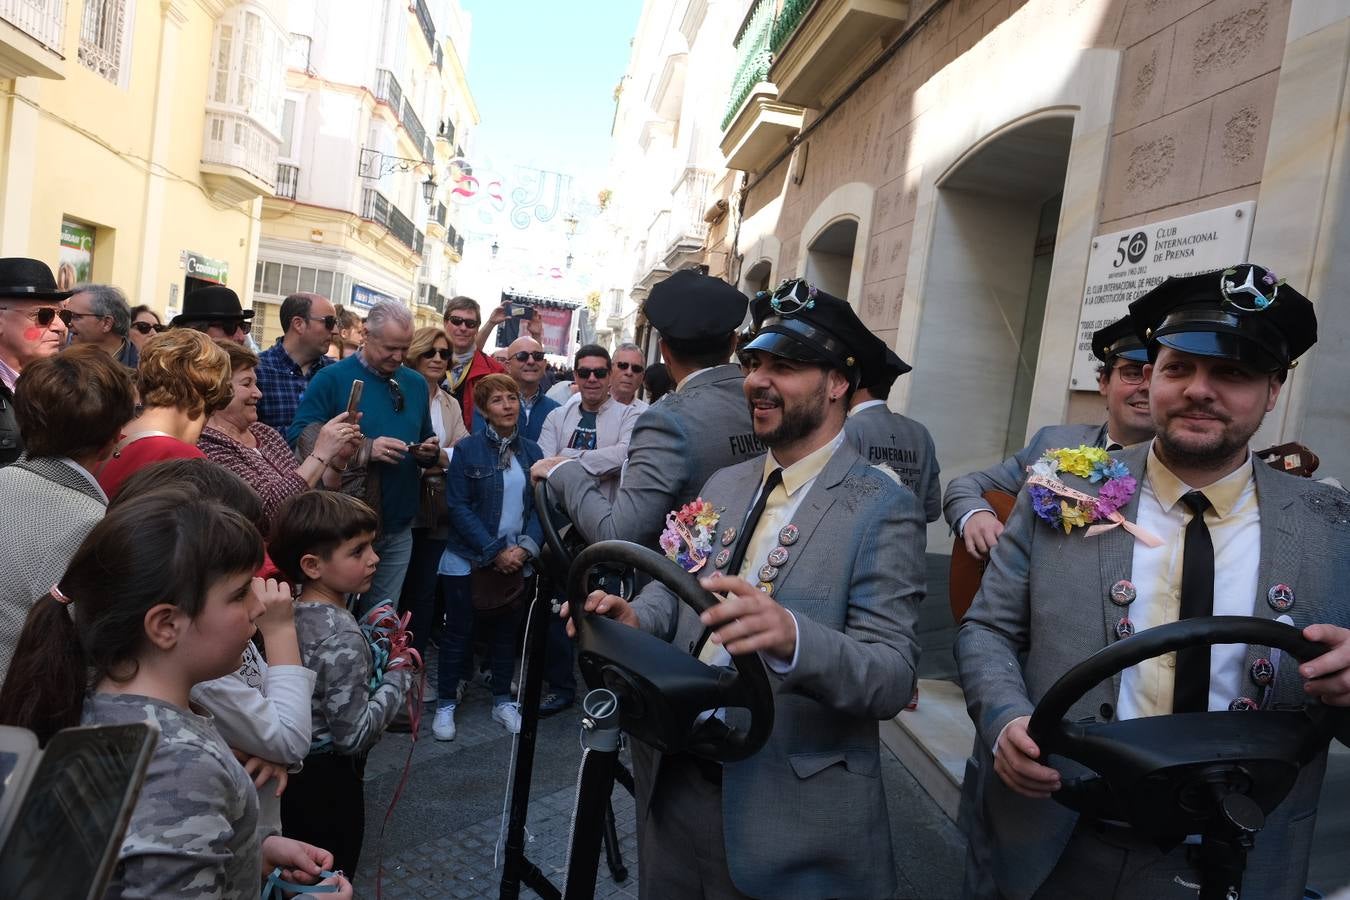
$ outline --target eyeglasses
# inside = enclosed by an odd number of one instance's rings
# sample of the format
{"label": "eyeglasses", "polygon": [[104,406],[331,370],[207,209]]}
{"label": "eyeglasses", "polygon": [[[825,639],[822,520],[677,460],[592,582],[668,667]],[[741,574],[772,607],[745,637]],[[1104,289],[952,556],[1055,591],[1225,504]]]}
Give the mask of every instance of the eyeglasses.
{"label": "eyeglasses", "polygon": [[818,292],[816,287],[809,284],[803,279],[793,279],[784,282],[773,294],[770,299],[770,307],[781,316],[791,316],[815,306],[815,298]]}
{"label": "eyeglasses", "polygon": [[610,369],[607,367],[594,368],[578,367],[575,370],[575,376],[578,381],[590,380],[593,377],[598,380],[602,380],[610,375]]}
{"label": "eyeglasses", "polygon": [[447,348],[433,348],[420,353],[420,359],[427,360],[437,357],[444,361],[448,361],[452,355],[452,351]]}
{"label": "eyeglasses", "polygon": [[547,353],[540,351],[520,351],[510,356],[517,361],[523,363],[532,358],[535,362],[544,362]]}
{"label": "eyeglasses", "polygon": [[1114,369],[1115,376],[1122,383],[1132,385],[1142,384],[1145,379],[1142,365],[1127,363]]}
{"label": "eyeglasses", "polygon": [[4,306],[0,310],[13,310],[20,311],[28,318],[35,321],[37,325],[44,328],[50,326],[55,318],[59,317],[65,326],[69,326],[72,320],[72,313],[68,310],[55,307],[40,307],[36,309],[25,310],[20,308]]}
{"label": "eyeglasses", "polygon": [[464,318],[457,316],[451,315],[446,317],[445,321],[454,327],[478,329],[479,325],[479,321],[475,319]]}
{"label": "eyeglasses", "polygon": [[81,319],[86,317],[103,318],[109,317],[91,313],[80,313],[67,310],[70,320]]}
{"label": "eyeglasses", "polygon": [[404,411],[405,405],[405,399],[402,391],[396,380],[391,378],[386,382],[389,388],[395,414],[400,414]]}
{"label": "eyeglasses", "polygon": [[142,335],[149,335],[152,331],[157,334],[165,332],[168,326],[161,324],[145,322],[134,322],[130,326]]}
{"label": "eyeglasses", "polygon": [[231,321],[212,321],[207,323],[206,328],[219,328],[227,335],[231,335],[239,332],[246,335],[251,332],[252,322],[248,320],[235,320]]}
{"label": "eyeglasses", "polygon": [[613,365],[624,372],[631,371],[635,374],[642,374],[646,370],[644,366],[640,364],[617,361]]}
{"label": "eyeglasses", "polygon": [[319,322],[323,324],[325,330],[330,332],[337,326],[337,318],[335,314],[321,317],[307,317],[308,321]]}

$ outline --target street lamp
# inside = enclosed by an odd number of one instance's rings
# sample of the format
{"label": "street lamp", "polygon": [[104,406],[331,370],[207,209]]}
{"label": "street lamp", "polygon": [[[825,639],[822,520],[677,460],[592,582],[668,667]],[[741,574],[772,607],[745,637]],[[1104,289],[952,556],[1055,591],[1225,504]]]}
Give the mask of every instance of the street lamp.
{"label": "street lamp", "polygon": [[499,249],[499,245],[495,238],[492,244],[491,243],[490,250],[491,258],[495,259],[497,257]]}
{"label": "street lamp", "polygon": [[424,200],[429,206],[435,203],[435,193],[438,186],[433,174],[429,174],[426,180],[422,183],[423,195]]}
{"label": "street lamp", "polygon": [[569,252],[566,256],[565,260],[566,268],[571,269],[574,261],[573,253]]}

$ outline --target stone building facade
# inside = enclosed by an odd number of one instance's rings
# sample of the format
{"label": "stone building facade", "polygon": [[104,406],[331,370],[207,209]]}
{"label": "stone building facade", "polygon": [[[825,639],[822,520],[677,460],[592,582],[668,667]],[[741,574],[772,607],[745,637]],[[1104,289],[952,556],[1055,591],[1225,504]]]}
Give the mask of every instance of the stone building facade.
{"label": "stone building facade", "polygon": [[1350,408],[1338,395],[1347,378],[1346,228],[1346,78],[1350,49],[1350,5],[1331,0],[860,0],[764,0],[746,5],[721,145],[730,167],[744,173],[733,202],[734,276],[748,292],[801,275],[850,300],[870,326],[916,368],[898,384],[890,402],[932,429],[945,474],[985,467],[1048,422],[1102,420],[1102,405],[1088,378],[1072,383],[1081,314],[1102,236],[1135,229],[1157,240],[1177,219],[1205,211],[1217,219],[1218,244],[1280,273],[1316,301],[1322,341],[1298,368],[1257,441],[1302,440],[1321,454],[1327,475],[1350,476]]}

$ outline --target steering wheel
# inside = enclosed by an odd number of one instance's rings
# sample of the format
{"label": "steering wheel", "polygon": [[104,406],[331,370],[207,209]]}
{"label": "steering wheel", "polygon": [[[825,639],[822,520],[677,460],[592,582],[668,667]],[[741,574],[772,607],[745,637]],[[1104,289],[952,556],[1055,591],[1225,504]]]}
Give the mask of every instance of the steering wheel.
{"label": "steering wheel", "polygon": [[[570,615],[575,626],[579,665],[589,687],[606,687],[619,697],[621,726],[625,732],[666,753],[684,752],[723,763],[746,759],[762,747],[772,731],[774,716],[773,693],[765,666],[757,653],[732,657],[732,668],[710,666],[656,636],[583,610],[591,569],[607,564],[616,564],[643,573],[666,587],[697,614],[719,602],[689,573],[656,551],[626,541],[612,540],[595,543],[579,553],[571,567],[567,581]],[[749,711],[749,725],[733,725],[711,714],[714,710],[741,708]]]}
{"label": "steering wheel", "polygon": [[[534,494],[536,514],[540,521],[547,553],[543,561],[544,566],[557,582],[564,582],[575,558],[586,546],[585,539],[568,517],[566,511],[556,502],[546,478],[535,483]],[[632,569],[600,564],[590,579],[589,590],[599,589],[630,599],[636,593],[637,583]]]}
{"label": "steering wheel", "polygon": [[1145,630],[1099,651],[1064,674],[1044,695],[1029,721],[1028,732],[1044,753],[1054,753],[1091,769],[1097,775],[1065,780],[1054,797],[1065,806],[1100,819],[1126,822],[1147,835],[1164,840],[1237,828],[1253,835],[1292,788],[1300,768],[1321,752],[1350,711],[1311,701],[1299,707],[1188,713],[1106,722],[1065,720],[1068,710],[1098,683],[1140,662],[1186,648],[1229,643],[1252,644],[1277,648],[1304,663],[1327,649],[1302,637],[1300,629],[1277,622],[1249,617],[1225,616],[1192,618]]}

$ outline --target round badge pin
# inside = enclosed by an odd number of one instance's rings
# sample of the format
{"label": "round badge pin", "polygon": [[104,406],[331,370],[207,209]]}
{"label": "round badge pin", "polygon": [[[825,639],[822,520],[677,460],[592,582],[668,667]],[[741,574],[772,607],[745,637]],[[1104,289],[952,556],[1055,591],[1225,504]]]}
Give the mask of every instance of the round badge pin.
{"label": "round badge pin", "polygon": [[726,566],[731,556],[731,550],[724,548],[716,555],[714,562],[716,568],[722,568]]}
{"label": "round badge pin", "polygon": [[758,585],[759,590],[771,596],[773,593],[773,584],[768,582],[761,581]]}
{"label": "round badge pin", "polygon": [[1244,697],[1238,697],[1231,701],[1228,706],[1228,711],[1254,711],[1259,709],[1259,705],[1252,698]]}
{"label": "round badge pin", "polygon": [[1131,581],[1122,579],[1112,585],[1109,592],[1109,598],[1112,603],[1122,607],[1128,606],[1137,598],[1137,591]]}
{"label": "round badge pin", "polygon": [[790,524],[783,527],[780,531],[778,536],[780,544],[787,546],[791,546],[799,540],[800,534],[798,527],[794,524]]}
{"label": "round badge pin", "polygon": [[780,568],[788,561],[790,554],[786,547],[779,546],[772,550],[768,555],[767,560],[769,564]]}
{"label": "round badge pin", "polygon": [[779,569],[772,565],[767,564],[761,567],[758,574],[761,581],[766,582],[772,582],[779,576]]}
{"label": "round badge pin", "polygon": [[721,542],[723,546],[730,546],[735,540],[737,532],[735,526],[729,526],[723,530],[721,537]]}
{"label": "round badge pin", "polygon": [[1123,617],[1116,623],[1115,632],[1118,639],[1124,639],[1135,635],[1135,627],[1132,621],[1127,617]]}
{"label": "round badge pin", "polygon": [[1249,672],[1252,682],[1259,687],[1265,687],[1273,683],[1275,672],[1271,660],[1263,657],[1257,659],[1251,664]]}
{"label": "round badge pin", "polygon": [[1269,589],[1267,595],[1268,605],[1277,612],[1286,612],[1295,605],[1295,597],[1292,588],[1284,584],[1276,584]]}

